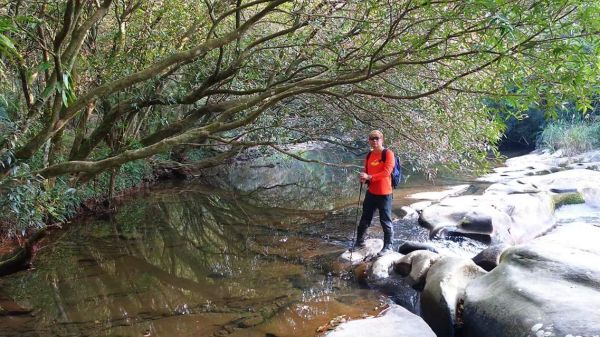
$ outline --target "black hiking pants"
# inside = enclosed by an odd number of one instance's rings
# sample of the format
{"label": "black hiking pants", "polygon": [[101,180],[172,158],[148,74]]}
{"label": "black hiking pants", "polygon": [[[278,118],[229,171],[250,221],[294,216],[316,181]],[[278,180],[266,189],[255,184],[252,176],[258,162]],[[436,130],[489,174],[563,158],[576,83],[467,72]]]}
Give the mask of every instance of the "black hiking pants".
{"label": "black hiking pants", "polygon": [[364,240],[364,234],[369,226],[370,227],[375,211],[375,210],[379,210],[380,223],[383,229],[384,235],[384,246],[392,243],[393,234],[392,215],[391,211],[393,194],[385,195],[374,195],[367,191],[363,204],[362,214],[358,228],[358,240]]}

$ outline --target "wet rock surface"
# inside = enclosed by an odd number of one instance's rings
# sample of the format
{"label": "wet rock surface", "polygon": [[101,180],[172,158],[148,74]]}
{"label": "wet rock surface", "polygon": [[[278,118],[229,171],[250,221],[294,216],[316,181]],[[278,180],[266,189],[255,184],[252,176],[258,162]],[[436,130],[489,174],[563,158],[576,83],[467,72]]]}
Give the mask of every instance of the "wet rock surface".
{"label": "wet rock surface", "polygon": [[464,289],[471,281],[485,274],[484,270],[476,265],[470,260],[465,258],[451,257],[443,257],[436,261],[430,268],[426,276],[425,286],[421,295],[421,315],[438,336],[454,336],[454,327],[458,325],[457,316],[458,308],[464,297]]}
{"label": "wet rock surface", "polygon": [[394,305],[378,317],[347,322],[340,325],[333,331],[325,335],[328,337],[362,337],[375,335],[378,337],[437,337],[434,333],[424,321],[418,316],[411,313],[407,310],[400,306]]}
{"label": "wet rock surface", "polygon": [[376,256],[383,247],[383,240],[379,239],[366,239],[364,246],[348,250],[343,253],[340,257],[340,261],[344,262],[348,262],[352,264],[352,265],[360,263],[364,261],[372,258]]}
{"label": "wet rock surface", "polygon": [[[482,179],[494,183],[478,195],[457,195],[467,190],[462,187],[444,193],[416,194],[419,198],[430,198],[412,204],[399,224],[416,223],[414,219],[418,214],[418,223],[430,232],[429,238],[415,240],[402,235],[398,253],[379,259],[375,256],[364,258],[369,262],[362,272],[369,286],[380,290],[425,320],[438,337],[505,337],[600,336],[600,237],[600,211],[589,211],[600,207],[600,173],[590,160],[600,161],[600,151],[568,159],[559,154],[537,153],[509,160],[507,167],[500,168]],[[465,248],[470,238],[489,243],[470,255]],[[417,296],[406,296],[409,288],[417,290]],[[577,206],[565,216],[562,210]],[[454,244],[463,250],[457,256]],[[587,213],[576,214],[579,209]]]}
{"label": "wet rock surface", "polygon": [[395,270],[402,276],[406,276],[409,283],[416,288],[422,288],[429,268],[438,260],[443,256],[426,250],[419,250],[410,253],[402,257],[395,266]]}
{"label": "wet rock surface", "polygon": [[421,242],[410,241],[406,241],[398,248],[398,252],[405,255],[412,252],[412,251],[419,250],[427,250],[435,253],[439,253],[438,252],[437,248],[433,245],[429,243]]}
{"label": "wet rock surface", "polygon": [[546,231],[554,224],[552,200],[548,194],[534,194],[489,195],[475,196],[464,196],[449,198],[437,204],[424,209],[421,215],[421,223],[429,229],[432,236],[440,235],[442,236],[450,230],[453,234],[463,234],[467,236],[477,235],[484,240],[500,243],[513,243],[526,241]]}
{"label": "wet rock surface", "polygon": [[475,256],[472,259],[474,263],[482,268],[487,271],[493,270],[500,262],[500,257],[503,252],[510,246],[506,244],[496,244],[498,245],[493,245],[485,249]]}
{"label": "wet rock surface", "polygon": [[390,277],[390,272],[394,270],[394,265],[402,259],[403,255],[399,253],[395,252],[390,252],[376,259],[371,266],[368,275],[369,281],[375,281],[381,279]]}
{"label": "wet rock surface", "polygon": [[600,258],[600,228],[589,224],[574,223],[557,228],[547,235],[534,240],[529,243],[513,247],[504,252],[501,263],[490,273],[473,281],[467,286],[464,307],[464,336],[514,337],[531,336],[585,336],[598,336],[600,332],[600,266],[597,262]]}
{"label": "wet rock surface", "polygon": [[574,169],[535,176],[525,176],[496,183],[488,187],[482,195],[467,195],[445,198],[438,203],[425,208],[420,215],[420,223],[429,230],[432,236],[462,235],[496,243],[514,244],[528,241],[548,231],[555,224],[553,215],[555,208],[566,204],[587,202],[592,205],[600,204],[600,172],[586,169]]}

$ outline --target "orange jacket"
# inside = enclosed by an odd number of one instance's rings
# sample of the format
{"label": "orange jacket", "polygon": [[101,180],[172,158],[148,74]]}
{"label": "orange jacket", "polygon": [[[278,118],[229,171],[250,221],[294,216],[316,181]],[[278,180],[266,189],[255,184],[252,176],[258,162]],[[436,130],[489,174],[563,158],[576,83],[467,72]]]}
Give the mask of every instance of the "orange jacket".
{"label": "orange jacket", "polygon": [[368,191],[372,194],[377,195],[387,195],[392,194],[391,174],[394,166],[395,160],[394,153],[389,149],[387,149],[386,154],[385,162],[381,162],[382,151],[372,150],[367,163],[367,159],[365,159],[365,166],[366,170],[365,172],[371,176],[369,183]]}

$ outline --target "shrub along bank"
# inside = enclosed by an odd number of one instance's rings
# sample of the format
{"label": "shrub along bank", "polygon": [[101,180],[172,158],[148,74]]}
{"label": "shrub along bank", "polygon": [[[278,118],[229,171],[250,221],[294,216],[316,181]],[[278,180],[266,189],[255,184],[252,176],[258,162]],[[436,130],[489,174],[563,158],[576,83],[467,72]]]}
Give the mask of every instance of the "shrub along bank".
{"label": "shrub along bank", "polygon": [[45,179],[38,175],[32,174],[30,166],[22,164],[10,176],[5,178],[0,185],[0,275],[15,271],[22,267],[31,256],[31,251],[36,240],[40,239],[49,225],[63,223],[80,212],[91,211],[105,211],[109,209],[111,199],[133,189],[145,186],[157,179],[158,171],[147,160],[139,160],[124,164],[117,170],[104,172],[86,184],[77,189],[70,187],[68,178]]}
{"label": "shrub along bank", "polygon": [[145,161],[135,161],[123,165],[119,170],[105,172],[92,181],[78,189],[71,188],[68,181],[63,177],[55,179],[44,179],[31,173],[27,165],[19,166],[21,172],[17,172],[9,178],[4,180],[0,188],[0,233],[4,239],[19,236],[25,236],[28,230],[42,228],[51,223],[60,223],[74,215],[79,207],[106,201],[106,199],[115,194],[140,185],[153,179],[153,171],[149,163]]}
{"label": "shrub along bank", "polygon": [[538,141],[538,147],[545,149],[549,149],[553,151],[562,150],[565,155],[576,155],[600,147],[600,118],[588,120],[583,120],[569,121],[561,120],[548,124],[542,132]]}

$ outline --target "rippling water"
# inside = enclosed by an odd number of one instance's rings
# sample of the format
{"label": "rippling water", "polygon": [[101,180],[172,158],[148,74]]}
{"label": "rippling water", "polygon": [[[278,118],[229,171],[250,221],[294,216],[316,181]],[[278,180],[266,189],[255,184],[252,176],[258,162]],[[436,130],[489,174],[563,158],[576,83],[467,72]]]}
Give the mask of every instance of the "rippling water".
{"label": "rippling water", "polygon": [[556,210],[555,215],[557,222],[557,226],[571,224],[569,223],[578,222],[592,224],[596,226],[600,227],[600,208],[592,207],[586,204],[578,204],[574,205],[569,205],[563,206]]}

